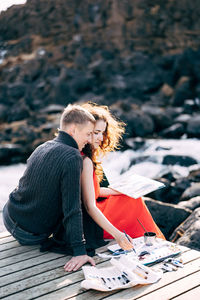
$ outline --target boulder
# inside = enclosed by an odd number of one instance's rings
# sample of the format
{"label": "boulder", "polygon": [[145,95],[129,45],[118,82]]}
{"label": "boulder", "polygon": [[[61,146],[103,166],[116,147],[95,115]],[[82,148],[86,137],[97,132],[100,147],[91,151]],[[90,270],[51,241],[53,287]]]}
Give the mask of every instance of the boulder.
{"label": "boulder", "polygon": [[30,111],[28,107],[24,102],[25,101],[18,101],[11,107],[9,111],[9,115],[7,117],[7,121],[10,123],[16,121],[23,120],[30,116]]}
{"label": "boulder", "polygon": [[5,122],[7,118],[9,109],[8,108],[6,105],[2,104],[0,104],[0,123],[3,122]]}
{"label": "boulder", "polygon": [[167,113],[166,114],[166,110],[160,107],[156,106],[152,106],[148,104],[144,104],[146,105],[142,105],[142,111],[147,114],[153,119],[154,123],[155,131],[159,131],[163,129],[172,125],[173,121],[172,117]]}
{"label": "boulder", "polygon": [[200,250],[200,207],[196,209],[195,209],[189,217],[179,226],[178,226],[170,237],[170,240],[177,243],[178,244],[192,248],[198,250]]}
{"label": "boulder", "polygon": [[195,183],[197,182],[193,183],[192,183],[190,187],[186,189],[182,195],[181,196],[181,200],[186,200],[196,196],[199,196],[200,194],[200,184],[199,182]]}
{"label": "boulder", "polygon": [[[191,185],[189,180],[186,178],[180,178],[172,182],[171,183],[166,189],[161,190],[160,192],[162,191],[162,194],[160,194],[160,201],[169,203],[178,204],[180,200],[180,198],[184,191]],[[154,196],[153,199],[155,199]],[[173,176],[172,179],[173,181]]]}
{"label": "boulder", "polygon": [[189,175],[188,178],[191,182],[200,182],[200,166],[196,167],[198,168],[194,168],[194,170],[191,170]]}
{"label": "boulder", "polygon": [[49,105],[46,107],[40,110],[40,113],[50,114],[61,113],[64,109],[65,107],[61,105],[56,104],[52,104],[50,105]]}
{"label": "boulder", "polygon": [[9,84],[8,87],[8,97],[10,97],[15,102],[17,102],[17,100],[23,97],[25,92],[25,84],[24,84],[20,82],[16,82],[16,83]]}
{"label": "boulder", "polygon": [[195,210],[196,208],[200,207],[200,196],[195,196],[197,197],[194,197],[188,200],[184,201],[180,201],[178,204],[178,206],[183,207],[181,208],[186,208],[191,210]]}
{"label": "boulder", "polygon": [[183,114],[179,115],[178,117],[176,117],[174,121],[176,122],[174,123],[180,123],[185,125],[186,124],[187,124],[191,117],[191,115],[187,114]]}
{"label": "boulder", "polygon": [[7,144],[0,145],[0,165],[6,165],[14,163],[18,163],[19,162],[24,161],[24,156],[25,158],[24,151],[24,150],[22,146],[14,144],[9,144],[11,143]]}
{"label": "boulder", "polygon": [[145,197],[144,196],[145,203],[147,206],[155,222],[161,230],[167,239],[168,239],[173,232],[175,228],[181,224],[191,213],[191,210],[184,208],[177,206],[179,205],[169,204],[158,201]]}
{"label": "boulder", "polygon": [[200,137],[200,115],[197,115],[193,117],[188,121],[188,124],[186,130],[189,136],[192,137]]}
{"label": "boulder", "polygon": [[189,156],[173,155],[167,155],[163,158],[163,162],[161,162],[165,165],[173,165],[188,166],[192,165],[197,164],[197,161],[193,158]]}
{"label": "boulder", "polygon": [[196,112],[197,107],[196,106],[195,99],[188,99],[184,101],[184,107],[183,105],[184,109],[184,113],[193,114],[191,113]]}
{"label": "boulder", "polygon": [[175,88],[173,101],[173,105],[178,106],[182,106],[185,100],[189,98],[193,98],[195,95],[192,88],[192,83],[189,77],[184,76],[180,78]]}
{"label": "boulder", "polygon": [[178,138],[182,136],[184,134],[185,130],[183,124],[177,123],[174,124],[168,128],[165,129],[159,133],[162,136],[166,138]]}
{"label": "boulder", "polygon": [[130,111],[126,116],[126,120],[123,120],[128,123],[127,130],[132,134],[130,135],[134,137],[137,136],[143,137],[146,136],[150,134],[153,134],[154,130],[154,123],[151,117],[144,113],[142,113],[138,111]]}

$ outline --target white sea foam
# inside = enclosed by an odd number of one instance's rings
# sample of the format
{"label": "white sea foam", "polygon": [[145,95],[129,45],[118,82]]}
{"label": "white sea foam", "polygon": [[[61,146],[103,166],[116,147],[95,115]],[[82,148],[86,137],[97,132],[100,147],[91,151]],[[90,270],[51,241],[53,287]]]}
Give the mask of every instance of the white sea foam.
{"label": "white sea foam", "polygon": [[[168,166],[162,164],[163,159],[166,155],[181,156],[189,156],[197,161],[197,166],[194,165],[196,169],[200,164],[200,140],[195,139],[179,140],[146,140],[147,147],[141,152],[140,150],[136,151],[131,150],[127,150],[123,152],[109,153],[104,160],[103,165],[105,172],[109,182],[113,182],[113,178],[117,178],[121,173],[127,172],[127,174],[133,170],[137,174],[153,178],[159,177],[165,174],[171,170],[176,177],[186,177],[193,166],[188,168],[177,164]],[[142,158],[140,157],[148,157],[141,162],[133,165],[129,168],[131,161],[137,158]]]}

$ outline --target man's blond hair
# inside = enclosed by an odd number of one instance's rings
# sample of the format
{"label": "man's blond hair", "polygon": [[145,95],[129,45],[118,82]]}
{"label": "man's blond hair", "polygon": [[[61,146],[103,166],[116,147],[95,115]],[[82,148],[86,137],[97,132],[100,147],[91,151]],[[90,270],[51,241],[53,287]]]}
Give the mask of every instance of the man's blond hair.
{"label": "man's blond hair", "polygon": [[81,125],[86,123],[88,122],[95,123],[95,119],[92,115],[91,113],[90,113],[85,109],[79,105],[75,105],[69,104],[64,110],[61,116],[60,123],[60,128],[61,130],[67,127],[68,125],[73,124],[77,124]]}

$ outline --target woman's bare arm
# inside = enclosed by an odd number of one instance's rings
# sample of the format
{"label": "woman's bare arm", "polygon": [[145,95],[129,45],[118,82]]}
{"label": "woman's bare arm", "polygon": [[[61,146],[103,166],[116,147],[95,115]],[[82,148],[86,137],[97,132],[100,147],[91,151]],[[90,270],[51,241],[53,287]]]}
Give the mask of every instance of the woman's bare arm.
{"label": "woman's bare arm", "polygon": [[98,225],[114,237],[119,245],[124,249],[127,250],[132,249],[132,245],[128,240],[125,235],[109,222],[108,220],[98,208],[97,209],[96,203],[94,186],[93,179],[93,165],[92,161],[88,158],[85,158],[83,162],[83,169],[81,178],[82,190],[83,199],[84,205],[88,213]]}
{"label": "woman's bare arm", "polygon": [[107,187],[102,187],[101,186],[100,191],[99,197],[106,197],[112,195],[120,195],[121,193],[108,187],[106,188]]}

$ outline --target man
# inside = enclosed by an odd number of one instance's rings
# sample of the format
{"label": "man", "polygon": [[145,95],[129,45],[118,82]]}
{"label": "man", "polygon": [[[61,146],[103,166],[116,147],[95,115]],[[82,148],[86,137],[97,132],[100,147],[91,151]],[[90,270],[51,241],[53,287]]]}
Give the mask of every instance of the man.
{"label": "man", "polygon": [[91,142],[91,137],[93,130],[95,121],[92,115],[86,110],[80,106],[76,105],[68,105],[61,117],[59,134],[55,139],[48,141],[36,148],[27,161],[27,167],[21,179],[17,188],[10,194],[9,199],[3,210],[3,217],[5,226],[10,233],[23,245],[27,245],[42,244],[51,234],[55,234],[60,226],[64,227],[65,238],[72,257],[64,267],[66,271],[78,270],[84,263],[89,262],[95,266],[94,260],[86,254],[85,242],[83,233],[81,203],[81,185],[80,180],[82,168],[82,158],[80,152],[86,143]]}

